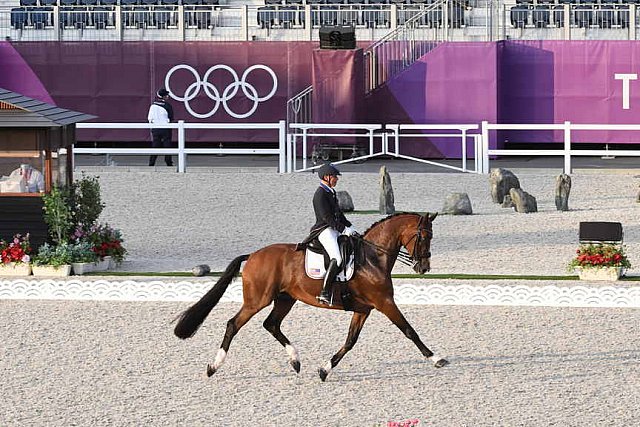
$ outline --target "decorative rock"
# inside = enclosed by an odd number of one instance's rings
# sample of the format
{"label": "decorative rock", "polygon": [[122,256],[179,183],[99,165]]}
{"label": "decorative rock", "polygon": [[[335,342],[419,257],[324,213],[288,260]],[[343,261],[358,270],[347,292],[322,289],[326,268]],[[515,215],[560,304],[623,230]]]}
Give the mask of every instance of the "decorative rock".
{"label": "decorative rock", "polygon": [[557,210],[562,211],[569,211],[568,202],[569,195],[571,188],[571,177],[566,174],[562,174],[556,177],[555,199],[555,203]]}
{"label": "decorative rock", "polygon": [[390,177],[387,171],[385,166],[380,167],[380,197],[379,210],[381,214],[391,214],[395,213],[394,196]]}
{"label": "decorative rock", "polygon": [[351,197],[347,191],[337,191],[336,194],[338,202],[338,204],[340,208],[343,212],[352,212],[354,209],[354,205]]}
{"label": "decorative rock", "polygon": [[510,208],[515,206],[511,197],[508,193],[506,196],[505,194],[501,207],[506,208]]}
{"label": "decorative rock", "polygon": [[203,276],[211,272],[209,265],[202,265],[198,265],[194,267],[193,267],[192,271],[193,275],[199,277]]}
{"label": "decorative rock", "polygon": [[537,202],[535,198],[528,193],[519,188],[512,188],[509,193],[514,205],[516,212],[523,213],[528,213],[537,212]]}
{"label": "decorative rock", "polygon": [[490,171],[489,179],[491,186],[491,195],[494,203],[503,203],[505,195],[509,194],[511,188],[520,189],[520,184],[518,178],[509,170],[501,168],[495,168]]}
{"label": "decorative rock", "polygon": [[472,207],[471,202],[467,193],[452,193],[445,198],[444,206],[442,210],[442,213],[454,215],[468,215],[472,214]]}

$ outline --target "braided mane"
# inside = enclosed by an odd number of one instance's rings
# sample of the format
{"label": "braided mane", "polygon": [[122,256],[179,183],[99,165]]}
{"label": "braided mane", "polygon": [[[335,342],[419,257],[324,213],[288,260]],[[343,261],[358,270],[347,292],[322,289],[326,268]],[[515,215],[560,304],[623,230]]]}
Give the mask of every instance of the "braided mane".
{"label": "braided mane", "polygon": [[420,213],[412,212],[397,212],[379,220],[371,225],[362,235],[366,235],[370,230],[374,228],[378,225],[388,220],[397,216],[404,215],[414,215],[421,216],[421,214]]}

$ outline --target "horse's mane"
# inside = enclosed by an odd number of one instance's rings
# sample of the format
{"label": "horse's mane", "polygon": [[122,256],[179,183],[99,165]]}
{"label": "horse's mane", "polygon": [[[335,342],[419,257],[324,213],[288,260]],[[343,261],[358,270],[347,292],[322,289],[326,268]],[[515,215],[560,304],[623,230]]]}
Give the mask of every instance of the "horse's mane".
{"label": "horse's mane", "polygon": [[397,212],[379,220],[371,225],[363,234],[364,235],[365,235],[371,230],[380,224],[392,218],[402,215],[414,215],[421,216],[421,214],[416,212]]}

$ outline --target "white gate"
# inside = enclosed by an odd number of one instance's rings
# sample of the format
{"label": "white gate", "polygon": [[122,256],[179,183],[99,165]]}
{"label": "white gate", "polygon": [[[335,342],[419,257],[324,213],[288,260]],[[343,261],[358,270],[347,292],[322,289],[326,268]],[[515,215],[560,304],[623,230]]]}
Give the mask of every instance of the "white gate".
{"label": "white gate", "polygon": [[[482,142],[480,133],[469,133],[470,130],[479,130],[479,125],[471,124],[336,124],[292,123],[289,127],[289,132],[287,136],[287,172],[298,172],[314,170],[320,166],[316,159],[315,151],[319,145],[327,147],[318,141],[328,138],[352,138],[366,143],[357,150],[367,152],[360,155],[351,144],[335,144],[337,150],[352,150],[351,157],[347,159],[340,159],[331,163],[338,164],[363,161],[367,159],[385,155],[401,158],[463,172],[482,173]],[[449,138],[459,141],[460,147],[461,163],[460,167],[401,154],[401,149],[403,138]],[[467,167],[468,159],[472,154],[475,167],[471,170]],[[468,141],[472,141],[472,150],[468,149]],[[301,149],[297,150],[299,142]],[[312,159],[311,163],[307,160]]]}

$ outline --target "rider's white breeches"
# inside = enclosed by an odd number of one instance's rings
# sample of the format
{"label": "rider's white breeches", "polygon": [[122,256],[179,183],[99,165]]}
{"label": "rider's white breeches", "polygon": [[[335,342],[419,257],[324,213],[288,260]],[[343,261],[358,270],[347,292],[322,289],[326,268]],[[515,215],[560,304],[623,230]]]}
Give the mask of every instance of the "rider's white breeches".
{"label": "rider's white breeches", "polygon": [[338,265],[342,265],[342,258],[337,241],[337,239],[340,233],[334,229],[330,227],[328,227],[319,234],[318,238],[320,242],[323,246],[327,252],[330,258],[336,259]]}

